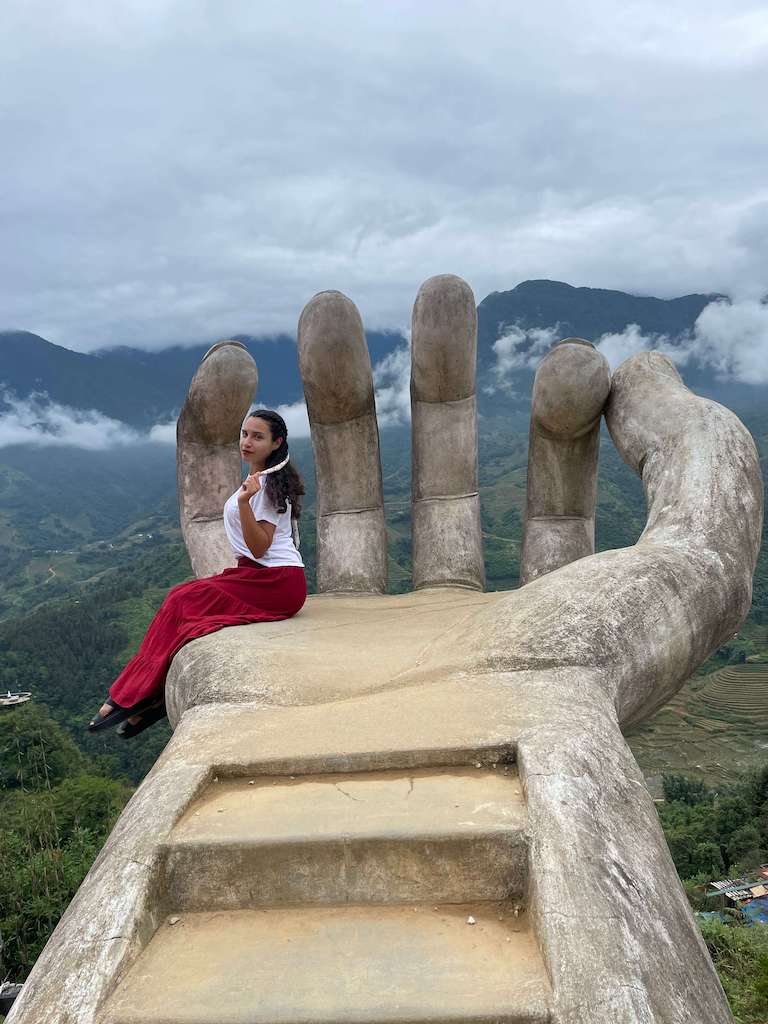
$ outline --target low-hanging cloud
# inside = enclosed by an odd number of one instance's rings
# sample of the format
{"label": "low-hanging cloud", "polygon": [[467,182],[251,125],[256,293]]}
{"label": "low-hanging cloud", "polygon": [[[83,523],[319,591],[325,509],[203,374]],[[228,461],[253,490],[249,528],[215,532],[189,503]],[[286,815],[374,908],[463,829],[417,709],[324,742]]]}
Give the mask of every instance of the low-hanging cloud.
{"label": "low-hanging cloud", "polygon": [[384,427],[404,424],[410,421],[411,410],[410,389],[411,363],[411,350],[409,344],[395,349],[373,367],[373,377],[377,420],[380,427]]}
{"label": "low-hanging cloud", "polygon": [[152,426],[148,432],[147,438],[151,443],[168,444],[176,444],[176,435],[177,421],[175,418],[165,422],[159,423]]}
{"label": "low-hanging cloud", "polygon": [[640,352],[653,350],[663,353],[679,366],[685,365],[691,357],[693,351],[690,345],[690,338],[688,334],[681,335],[676,343],[666,334],[643,333],[639,325],[631,323],[621,332],[603,334],[596,343],[596,347],[606,358],[612,371],[627,358]]}
{"label": "low-hanging cloud", "polygon": [[[395,349],[372,367],[376,416],[380,429],[410,422],[410,384],[411,354],[409,344]],[[310,433],[310,425],[306,404],[303,400],[290,404],[278,405],[274,407],[286,422],[289,437],[308,437]]]}
{"label": "low-hanging cloud", "polygon": [[[606,358],[612,371],[628,357],[644,351],[658,351],[669,357],[680,368],[694,363],[713,372],[719,380],[754,385],[768,384],[768,304],[757,300],[743,299],[737,301],[719,300],[711,302],[702,310],[691,329],[676,336],[646,332],[636,323],[628,323],[623,331],[602,334],[594,345]],[[503,333],[493,345],[496,360],[491,369],[496,383],[484,389],[491,394],[495,389],[513,390],[517,371],[534,370],[559,337],[559,325],[531,330],[514,325],[503,329]]]}
{"label": "low-hanging cloud", "polygon": [[[176,445],[176,416],[160,421],[143,432],[94,409],[80,409],[50,400],[45,392],[33,393],[23,399],[10,390],[0,389],[0,448],[17,445],[71,447],[99,451],[140,444]],[[395,350],[373,367],[377,419],[381,428],[408,422],[410,418],[410,349],[405,346]],[[311,434],[306,402],[300,401],[272,406],[286,422],[289,439],[306,438]]]}
{"label": "low-hanging cloud", "polygon": [[699,361],[711,367],[721,379],[729,379],[753,385],[762,385],[768,383],[768,305],[753,299],[730,303],[722,301],[710,303],[698,317],[693,331],[692,350]]}
{"label": "low-hanging cloud", "polygon": [[52,401],[45,392],[35,392],[23,398],[8,389],[0,389],[0,448],[21,445],[37,447],[74,447],[86,450],[101,451],[141,444],[176,444],[176,418],[159,422],[144,432],[94,409],[83,409]]}
{"label": "low-hanging cloud", "polygon": [[21,444],[39,447],[70,446],[96,451],[134,444],[149,439],[124,423],[95,410],[79,409],[49,401],[44,393],[34,393],[25,398],[21,398],[6,390],[1,396],[6,409],[0,412],[0,448]]}
{"label": "low-hanging cloud", "polygon": [[284,419],[288,432],[289,444],[291,438],[304,438],[310,436],[310,427],[306,403],[300,400],[294,403],[277,405],[274,410]]}
{"label": "low-hanging cloud", "polygon": [[768,304],[755,300],[745,299],[738,301],[717,300],[708,304],[699,315],[692,329],[673,338],[667,335],[644,334],[637,324],[629,324],[623,332],[602,335],[595,345],[606,357],[612,370],[626,358],[638,352],[652,350],[665,354],[679,367],[694,363],[713,372],[718,379],[752,385],[768,384]]}
{"label": "low-hanging cloud", "polygon": [[[376,413],[379,429],[410,422],[410,348],[406,345],[394,350],[372,368]],[[306,402],[301,400],[292,403],[272,406],[286,422],[289,439],[310,437],[310,425]]]}
{"label": "low-hanging cloud", "polygon": [[551,327],[525,329],[518,325],[501,325],[502,333],[492,346],[495,357],[495,361],[491,368],[495,382],[484,387],[485,392],[491,394],[497,390],[512,391],[516,371],[535,368],[559,336],[559,323]]}

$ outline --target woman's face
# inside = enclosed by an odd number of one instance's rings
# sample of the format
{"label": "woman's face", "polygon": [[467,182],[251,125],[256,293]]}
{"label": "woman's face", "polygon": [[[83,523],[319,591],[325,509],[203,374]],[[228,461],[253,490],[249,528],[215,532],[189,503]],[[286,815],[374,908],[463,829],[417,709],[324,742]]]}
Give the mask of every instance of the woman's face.
{"label": "woman's face", "polygon": [[241,428],[240,445],[241,455],[244,461],[264,465],[269,455],[280,446],[282,439],[278,438],[273,441],[270,426],[267,422],[259,417],[248,417]]}

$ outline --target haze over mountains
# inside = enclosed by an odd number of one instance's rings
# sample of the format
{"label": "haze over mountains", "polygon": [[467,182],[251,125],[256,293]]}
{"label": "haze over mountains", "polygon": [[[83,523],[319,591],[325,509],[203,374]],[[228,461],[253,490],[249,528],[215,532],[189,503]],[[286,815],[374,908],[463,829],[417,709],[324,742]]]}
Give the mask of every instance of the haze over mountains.
{"label": "haze over mountains", "polygon": [[[762,385],[768,381],[768,307],[757,302],[746,308],[715,294],[695,294],[673,299],[635,296],[623,292],[571,286],[560,281],[526,281],[511,290],[489,294],[478,306],[478,386],[480,415],[525,414],[534,368],[547,349],[562,337],[579,336],[595,341],[614,365],[633,351],[654,347],[669,353],[676,360],[687,383],[695,390],[737,407],[748,407],[760,401]],[[173,440],[172,426],[192,376],[209,344],[149,351],[120,346],[85,354],[53,344],[27,331],[0,331],[0,446],[31,442],[40,434],[85,447],[100,419],[80,416],[80,431],[71,423],[73,410],[92,410],[111,421],[112,440],[117,443],[120,424],[131,428],[125,440]],[[369,331],[367,335],[377,392],[377,407],[381,426],[407,421],[409,365],[406,338],[398,331]],[[259,403],[299,410],[303,401],[294,340],[284,335],[265,339],[239,335],[256,359],[260,371]],[[767,365],[762,372],[761,353]]]}

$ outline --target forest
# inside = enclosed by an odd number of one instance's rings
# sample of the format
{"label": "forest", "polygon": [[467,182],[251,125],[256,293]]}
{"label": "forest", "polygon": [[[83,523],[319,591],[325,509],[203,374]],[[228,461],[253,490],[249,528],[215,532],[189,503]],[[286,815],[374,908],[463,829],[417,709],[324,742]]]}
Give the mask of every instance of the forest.
{"label": "forest", "polygon": [[[768,760],[763,767],[745,775],[735,783],[715,791],[698,780],[675,774],[664,775],[664,802],[658,805],[659,816],[671,854],[692,908],[698,912],[712,911],[704,887],[708,881],[721,878],[738,878],[768,861],[768,764]],[[768,926],[748,925],[735,913],[723,915],[723,920],[705,918],[700,920],[701,929],[738,1024],[764,1024],[768,1016]]]}

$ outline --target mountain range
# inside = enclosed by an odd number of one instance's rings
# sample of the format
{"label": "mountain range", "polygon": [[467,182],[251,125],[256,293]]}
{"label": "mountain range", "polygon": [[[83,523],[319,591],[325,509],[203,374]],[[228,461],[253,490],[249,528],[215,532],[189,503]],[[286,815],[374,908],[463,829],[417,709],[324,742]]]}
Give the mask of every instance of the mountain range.
{"label": "mountain range", "polygon": [[[535,331],[547,331],[546,344],[570,335],[596,340],[607,334],[619,334],[635,323],[643,335],[666,336],[671,346],[690,335],[699,314],[712,302],[726,298],[717,294],[694,294],[672,299],[636,296],[618,291],[576,287],[557,281],[533,280],[524,282],[510,290],[490,294],[478,305],[478,388],[481,412],[491,416],[527,400],[532,379],[534,358],[526,359],[526,352],[537,355]],[[8,397],[24,399],[36,393],[46,400],[78,409],[92,409],[141,431],[177,415],[192,376],[209,345],[177,346],[151,351],[122,347],[98,350],[89,354],[72,351],[27,331],[0,331],[0,412],[8,407]],[[256,360],[260,374],[259,401],[272,406],[297,402],[303,398],[294,339],[287,335],[263,338],[237,334]],[[710,367],[689,363],[684,370],[685,379],[695,390],[730,404],[749,405],[759,400],[760,391],[753,385],[721,381]],[[407,343],[399,331],[369,331],[367,338],[373,366]],[[503,388],[499,387],[499,362],[495,344],[511,330],[515,332],[515,358]]]}

